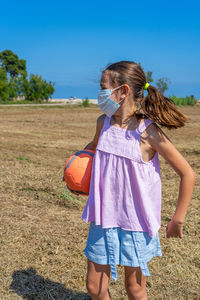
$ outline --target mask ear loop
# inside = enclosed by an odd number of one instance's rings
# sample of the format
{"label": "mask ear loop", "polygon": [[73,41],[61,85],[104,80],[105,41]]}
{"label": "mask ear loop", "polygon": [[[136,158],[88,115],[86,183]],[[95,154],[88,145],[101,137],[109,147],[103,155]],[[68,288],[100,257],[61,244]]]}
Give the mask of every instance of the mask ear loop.
{"label": "mask ear loop", "polygon": [[117,103],[119,104],[126,99],[122,99]]}
{"label": "mask ear loop", "polygon": [[[112,90],[112,92],[115,90],[119,89],[121,87],[125,85],[123,83],[122,85]],[[126,99],[122,99],[116,104],[119,104]]]}
{"label": "mask ear loop", "polygon": [[124,85],[123,83],[122,85],[113,89],[112,88],[112,92],[118,89]]}

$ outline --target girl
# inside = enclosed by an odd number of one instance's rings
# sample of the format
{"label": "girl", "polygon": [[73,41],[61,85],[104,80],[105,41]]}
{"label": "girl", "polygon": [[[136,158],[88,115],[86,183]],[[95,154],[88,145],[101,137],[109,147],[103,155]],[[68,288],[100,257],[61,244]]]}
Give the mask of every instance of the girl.
{"label": "girl", "polygon": [[[178,128],[184,125],[188,120],[186,116],[179,112],[171,100],[165,97],[154,87],[147,83],[144,71],[137,63],[129,61],[121,61],[110,65],[102,72],[101,83],[101,89],[98,95],[98,104],[104,113],[97,120],[96,133],[93,140],[84,148],[96,151],[94,156],[89,195],[88,200],[81,218],[86,222],[90,222],[87,244],[84,251],[88,261],[88,267],[86,285],[92,299],[105,300],[111,299],[108,287],[111,270],[112,279],[117,280],[116,264],[124,265],[125,275],[125,286],[129,299],[147,300],[146,283],[146,276],[150,276],[147,263],[152,258],[156,256],[162,256],[158,231],[161,225],[161,184],[159,154],[165,159],[180,177],[180,183],[178,199],[176,209],[166,228],[166,237],[177,237],[182,238],[183,234],[182,229],[189,203],[191,198],[195,180],[195,174],[188,163],[173,145],[159,126],[171,129]],[[144,98],[144,89],[148,90],[148,95]]]}

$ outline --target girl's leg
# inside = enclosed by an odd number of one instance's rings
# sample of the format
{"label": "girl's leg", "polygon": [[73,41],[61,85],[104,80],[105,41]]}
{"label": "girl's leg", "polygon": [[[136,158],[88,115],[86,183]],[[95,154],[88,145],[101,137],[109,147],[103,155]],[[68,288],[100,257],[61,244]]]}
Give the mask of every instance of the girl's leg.
{"label": "girl's leg", "polygon": [[86,287],[90,296],[91,296],[93,300],[109,300],[111,299],[109,295],[108,288],[110,276],[110,265],[103,265],[95,263],[87,259],[87,264],[88,262],[87,268],[87,272]]}
{"label": "girl's leg", "polygon": [[134,267],[124,266],[125,276],[125,287],[128,295],[128,299],[131,300],[146,300],[148,299],[147,295],[146,286],[146,276],[143,275],[141,270],[140,267]]}

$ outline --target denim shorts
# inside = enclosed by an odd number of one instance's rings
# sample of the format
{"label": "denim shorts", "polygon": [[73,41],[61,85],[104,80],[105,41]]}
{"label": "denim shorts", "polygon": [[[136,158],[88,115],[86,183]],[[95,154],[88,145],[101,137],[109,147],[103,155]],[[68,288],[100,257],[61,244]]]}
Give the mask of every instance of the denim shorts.
{"label": "denim shorts", "polygon": [[147,232],[125,230],[119,227],[108,228],[104,228],[100,225],[95,225],[95,223],[91,221],[90,225],[86,247],[84,250],[86,257],[90,260],[98,264],[104,264],[102,265],[110,264],[111,270],[111,275],[113,280],[117,281],[117,274],[116,265],[122,265],[134,267],[140,267],[140,268],[144,276],[150,276],[147,264],[153,257],[158,256],[162,256],[159,237],[159,231],[154,237],[150,237]]}

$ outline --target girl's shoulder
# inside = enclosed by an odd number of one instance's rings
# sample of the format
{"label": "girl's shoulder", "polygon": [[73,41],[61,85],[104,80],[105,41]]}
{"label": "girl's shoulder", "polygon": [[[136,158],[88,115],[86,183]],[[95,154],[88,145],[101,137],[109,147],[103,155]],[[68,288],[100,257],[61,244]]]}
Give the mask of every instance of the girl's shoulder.
{"label": "girl's shoulder", "polygon": [[[171,140],[169,138],[161,128],[154,121],[148,125],[142,133],[141,136],[141,138],[145,144],[150,145],[148,146],[155,150],[158,151],[159,145],[166,144],[172,144]],[[150,120],[152,119],[146,118]]]}
{"label": "girl's shoulder", "polygon": [[161,128],[154,122],[153,122],[149,125],[148,125],[142,134],[143,138],[144,138],[150,143],[158,143],[163,141],[167,139],[169,142],[170,140]]}
{"label": "girl's shoulder", "polygon": [[157,125],[156,122],[152,122],[146,129],[145,131],[146,135],[146,137],[149,137],[149,139],[153,139],[158,141],[158,142],[164,139],[166,139],[170,141],[169,136],[168,138],[164,131],[160,128],[161,127]]}
{"label": "girl's shoulder", "polygon": [[104,121],[106,117],[106,114],[104,114],[100,115],[97,119],[97,124],[101,125],[104,124]]}
{"label": "girl's shoulder", "polygon": [[142,134],[141,136],[142,142],[146,144],[147,146],[155,151],[156,151],[169,163],[173,156],[177,158],[178,151],[175,147],[172,142],[162,129],[154,122],[148,126]]}
{"label": "girl's shoulder", "polygon": [[164,133],[160,127],[152,120],[146,115],[142,113],[138,113],[137,115],[136,113],[136,117],[140,124],[141,124],[146,120],[152,121],[148,124],[143,133],[143,134],[146,138],[147,136],[152,137],[158,136],[159,132],[160,134],[164,134]]}
{"label": "girl's shoulder", "polygon": [[96,128],[97,126],[97,131],[100,132],[103,127],[106,116],[106,114],[104,114],[100,115],[97,119],[97,121]]}

